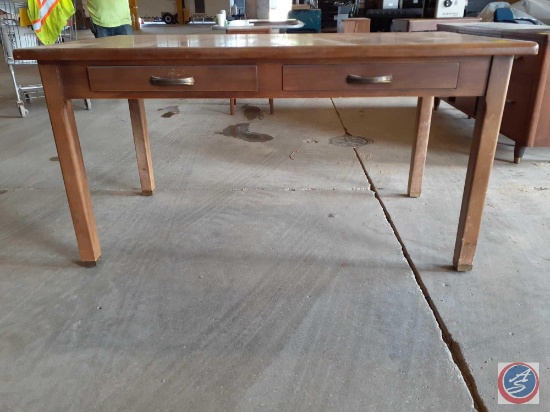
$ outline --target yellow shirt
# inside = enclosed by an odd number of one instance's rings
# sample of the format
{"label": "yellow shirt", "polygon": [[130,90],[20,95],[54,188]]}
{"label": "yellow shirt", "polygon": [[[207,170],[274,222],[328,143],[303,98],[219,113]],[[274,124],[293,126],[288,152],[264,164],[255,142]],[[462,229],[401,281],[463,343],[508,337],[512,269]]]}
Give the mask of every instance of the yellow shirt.
{"label": "yellow shirt", "polygon": [[128,0],[87,0],[87,8],[93,23],[103,27],[116,27],[128,24],[131,24],[130,10]]}

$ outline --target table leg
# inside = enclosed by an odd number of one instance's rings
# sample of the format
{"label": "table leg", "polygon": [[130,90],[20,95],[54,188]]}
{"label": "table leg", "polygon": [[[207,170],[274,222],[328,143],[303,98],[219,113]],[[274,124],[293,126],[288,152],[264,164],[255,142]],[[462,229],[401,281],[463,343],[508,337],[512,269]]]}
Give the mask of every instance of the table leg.
{"label": "table leg", "polygon": [[49,114],[67,196],[81,259],[84,265],[94,266],[101,255],[100,247],[90,194],[71,100],[64,99],[63,86],[57,67],[53,65],[40,65],[39,67],[46,98]]}
{"label": "table leg", "polygon": [[413,146],[410,165],[408,192],[408,197],[419,197],[421,193],[422,183],[426,159],[431,121],[434,97],[419,97],[418,101],[416,117],[416,134]]}
{"label": "table leg", "polygon": [[526,148],[526,146],[521,145],[516,142],[514,148],[514,162],[515,164],[519,164],[524,155]]}
{"label": "table leg", "polygon": [[481,224],[483,210],[496,148],[513,60],[512,56],[494,56],[485,96],[480,98],[476,114],[476,119],[467,172],[455,248],[453,264],[456,271],[468,271],[472,269],[475,252]]}
{"label": "table leg", "polygon": [[155,190],[155,186],[150,145],[143,99],[128,99],[131,120],[138,167],[141,186],[142,194],[146,196],[151,196]]}

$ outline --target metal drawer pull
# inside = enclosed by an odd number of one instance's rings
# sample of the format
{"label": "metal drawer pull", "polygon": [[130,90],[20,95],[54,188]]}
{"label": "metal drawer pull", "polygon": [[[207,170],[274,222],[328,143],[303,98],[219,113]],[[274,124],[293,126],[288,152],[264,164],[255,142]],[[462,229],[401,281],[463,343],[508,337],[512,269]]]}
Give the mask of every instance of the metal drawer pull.
{"label": "metal drawer pull", "polygon": [[150,76],[150,83],[153,85],[163,86],[172,85],[180,85],[193,86],[195,81],[193,77],[181,78],[182,79],[174,78],[162,78],[154,76]]}
{"label": "metal drawer pull", "polygon": [[356,75],[347,75],[346,82],[350,84],[387,84],[391,83],[393,79],[392,75],[379,76],[373,77],[364,77]]}
{"label": "metal drawer pull", "polygon": [[504,103],[509,104],[514,104],[517,102],[514,100],[508,99],[504,101],[506,102]]}

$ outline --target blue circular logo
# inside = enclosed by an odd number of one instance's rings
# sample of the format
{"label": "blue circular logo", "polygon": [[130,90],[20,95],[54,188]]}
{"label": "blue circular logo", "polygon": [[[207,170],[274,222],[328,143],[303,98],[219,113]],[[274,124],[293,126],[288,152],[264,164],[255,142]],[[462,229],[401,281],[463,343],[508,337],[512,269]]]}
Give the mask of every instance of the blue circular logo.
{"label": "blue circular logo", "polygon": [[517,362],[508,365],[500,372],[498,386],[502,396],[508,401],[516,404],[525,403],[532,399],[537,394],[539,386],[539,380],[536,372],[530,365],[523,363]]}

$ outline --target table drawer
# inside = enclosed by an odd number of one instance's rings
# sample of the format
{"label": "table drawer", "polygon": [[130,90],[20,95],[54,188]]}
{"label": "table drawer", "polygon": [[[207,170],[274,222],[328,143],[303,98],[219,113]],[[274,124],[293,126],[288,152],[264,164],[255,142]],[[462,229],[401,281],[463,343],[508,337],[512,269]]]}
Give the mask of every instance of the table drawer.
{"label": "table drawer", "polygon": [[88,67],[88,75],[91,91],[99,91],[202,91],[257,91],[258,87],[257,69],[256,65],[230,65],[228,66],[94,66]]}
{"label": "table drawer", "polygon": [[[365,89],[381,89],[385,90],[398,89],[455,89],[457,85],[460,64],[452,62],[448,63],[443,62],[439,63],[390,63],[315,65],[283,65],[283,89],[287,91],[329,91],[333,90],[344,91],[349,91]],[[351,80],[349,76],[357,76],[354,78],[371,79],[372,83]],[[380,80],[387,82],[376,82]]]}

